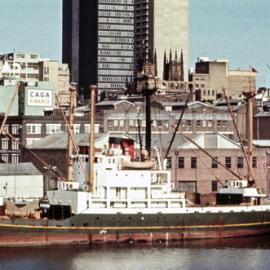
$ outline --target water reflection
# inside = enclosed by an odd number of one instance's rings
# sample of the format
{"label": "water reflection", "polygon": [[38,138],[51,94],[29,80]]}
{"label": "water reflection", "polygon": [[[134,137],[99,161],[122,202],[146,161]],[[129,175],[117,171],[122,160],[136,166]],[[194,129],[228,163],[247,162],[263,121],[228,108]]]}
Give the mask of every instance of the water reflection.
{"label": "water reflection", "polygon": [[59,269],[71,270],[102,269],[123,269],[127,270],[132,269],[166,270],[169,269],[206,270],[223,269],[240,270],[257,269],[268,270],[270,262],[270,237],[249,237],[251,238],[228,239],[224,240],[190,241],[166,245],[165,243],[151,245],[139,244],[100,246],[91,247],[86,245],[85,246],[21,248],[4,248],[0,249],[0,270],[34,269],[44,270]]}

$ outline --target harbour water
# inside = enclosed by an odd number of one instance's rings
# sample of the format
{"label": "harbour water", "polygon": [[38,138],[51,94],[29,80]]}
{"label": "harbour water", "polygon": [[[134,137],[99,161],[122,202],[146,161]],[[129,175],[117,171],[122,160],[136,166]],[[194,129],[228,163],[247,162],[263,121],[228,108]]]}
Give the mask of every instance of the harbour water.
{"label": "harbour water", "polygon": [[171,244],[159,243],[151,245],[139,244],[128,244],[116,246],[115,245],[90,247],[86,245],[82,246],[43,247],[5,248],[0,248],[0,270],[18,270],[22,269],[33,270],[84,270],[88,269],[101,270],[105,269],[126,270],[141,270],[145,269],[154,270],[171,270],[176,269],[199,270],[212,270],[216,269],[225,270],[246,270],[253,269],[268,270],[270,266],[270,236],[264,237],[237,239],[197,241],[191,241]]}

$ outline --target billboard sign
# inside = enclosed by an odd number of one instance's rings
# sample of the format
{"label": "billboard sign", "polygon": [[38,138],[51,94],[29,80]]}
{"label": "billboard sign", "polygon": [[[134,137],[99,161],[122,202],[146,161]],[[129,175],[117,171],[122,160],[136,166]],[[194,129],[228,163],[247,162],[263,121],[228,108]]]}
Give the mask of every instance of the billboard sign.
{"label": "billboard sign", "polygon": [[50,107],[54,106],[53,105],[53,91],[51,90],[33,89],[27,89],[27,105],[30,106]]}

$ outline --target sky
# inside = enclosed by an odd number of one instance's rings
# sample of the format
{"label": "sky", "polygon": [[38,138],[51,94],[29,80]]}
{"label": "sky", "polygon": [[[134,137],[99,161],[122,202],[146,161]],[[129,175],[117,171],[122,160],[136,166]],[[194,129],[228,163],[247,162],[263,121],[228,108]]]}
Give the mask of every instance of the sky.
{"label": "sky", "polygon": [[[189,64],[192,68],[198,56],[206,56],[213,60],[219,58],[224,58],[230,60],[230,69],[249,69],[250,65],[258,71],[257,78],[257,87],[263,86],[270,87],[270,71],[267,66],[270,62],[270,50],[268,47],[270,43],[270,0],[190,0],[190,11],[189,15],[190,25],[190,62]],[[31,52],[39,53],[44,57],[61,60],[62,18],[62,0],[0,0],[0,53],[16,51]]]}

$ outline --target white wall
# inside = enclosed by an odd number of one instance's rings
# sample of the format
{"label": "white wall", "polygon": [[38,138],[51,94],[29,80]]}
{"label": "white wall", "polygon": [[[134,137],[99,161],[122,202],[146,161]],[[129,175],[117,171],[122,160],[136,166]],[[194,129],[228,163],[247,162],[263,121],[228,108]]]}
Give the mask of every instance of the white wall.
{"label": "white wall", "polygon": [[43,176],[41,175],[32,176],[26,175],[20,176],[22,175],[18,176],[0,176],[0,197],[9,198],[16,198],[14,199],[22,198],[26,199],[35,198],[42,198],[43,196]]}

